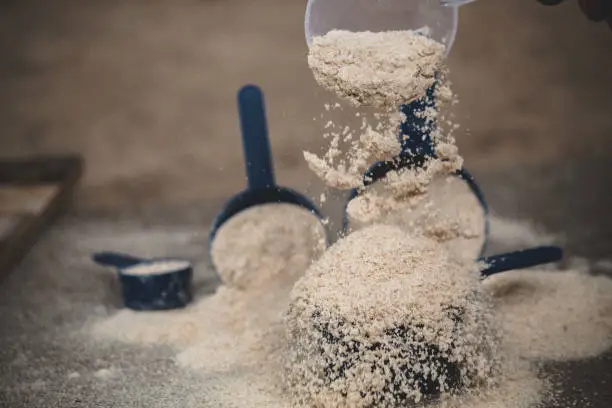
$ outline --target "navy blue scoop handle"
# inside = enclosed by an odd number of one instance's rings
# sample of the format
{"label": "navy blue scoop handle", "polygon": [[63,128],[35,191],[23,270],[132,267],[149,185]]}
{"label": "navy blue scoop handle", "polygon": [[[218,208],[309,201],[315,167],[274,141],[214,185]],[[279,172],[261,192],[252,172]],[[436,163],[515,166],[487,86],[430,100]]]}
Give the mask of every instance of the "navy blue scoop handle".
{"label": "navy blue scoop handle", "polygon": [[243,148],[248,184],[248,189],[261,189],[274,187],[275,183],[266,119],[265,109],[262,91],[256,85],[247,85],[240,90],[238,94],[238,102]]}
{"label": "navy blue scoop handle", "polygon": [[426,113],[428,109],[436,109],[435,98],[435,92],[436,84],[434,83],[427,91],[425,96],[408,104],[401,105],[400,109],[405,116],[405,118],[401,125],[401,151],[403,155],[410,155],[430,157],[435,155],[434,144],[431,137],[431,133],[437,127],[435,117],[431,117]]}
{"label": "navy blue scoop handle", "polygon": [[517,270],[560,261],[563,256],[563,250],[556,246],[541,246],[528,249],[502,254],[479,258],[479,261],[483,262],[488,266],[480,272],[484,278],[495,274],[512,270]]}
{"label": "navy blue scoop handle", "polygon": [[93,261],[103,266],[110,266],[122,269],[126,268],[142,263],[146,261],[145,259],[135,257],[131,255],[126,254],[117,252],[106,252],[102,252],[94,253],[92,256]]}

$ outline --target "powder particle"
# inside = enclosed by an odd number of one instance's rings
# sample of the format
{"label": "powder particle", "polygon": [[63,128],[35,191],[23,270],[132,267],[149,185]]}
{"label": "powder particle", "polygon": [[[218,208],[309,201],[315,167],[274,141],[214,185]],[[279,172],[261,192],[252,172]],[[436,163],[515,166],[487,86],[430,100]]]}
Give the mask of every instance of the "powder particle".
{"label": "powder particle", "polygon": [[331,247],[307,272],[293,289],[287,320],[287,334],[290,350],[287,371],[288,388],[299,406],[347,407],[394,406],[407,402],[419,402],[426,396],[474,386],[489,385],[494,378],[497,369],[496,352],[497,344],[494,326],[490,321],[486,297],[480,291],[479,271],[475,262],[461,262],[451,257],[444,247],[432,240],[411,237],[398,227],[373,225],[352,233]]}
{"label": "powder particle", "polygon": [[262,286],[279,277],[292,282],[296,280],[300,271],[305,270],[312,260],[317,258],[326,248],[326,232],[319,219],[309,211],[292,204],[264,204],[247,209],[237,214],[224,223],[218,231],[212,244],[211,254],[214,265],[221,278],[227,285],[243,289]]}
{"label": "powder particle", "polygon": [[121,273],[128,275],[148,275],[161,274],[178,271],[188,268],[191,264],[187,261],[177,260],[170,260],[166,261],[139,264],[128,268],[122,269]]}
{"label": "powder particle", "polygon": [[367,32],[352,32],[341,30],[333,30],[322,36],[313,37],[308,56],[308,63],[318,83],[325,88],[332,91],[356,104],[397,107],[424,95],[427,89],[433,85],[436,73],[441,65],[445,50],[443,45],[422,35],[409,31]]}
{"label": "powder particle", "polygon": [[47,382],[43,380],[39,379],[29,384],[29,388],[33,390],[41,390],[47,387]]}
{"label": "powder particle", "polygon": [[525,270],[496,275],[484,281],[484,286],[495,300],[495,308],[507,343],[521,356],[536,360],[555,360],[562,361],[586,358],[598,355],[612,347],[612,279],[602,276],[592,276],[587,271],[575,270],[562,271],[554,270]]}
{"label": "powder particle", "polygon": [[445,244],[447,249],[469,259],[477,259],[484,244],[485,234],[485,212],[479,201],[466,182],[458,177],[446,175],[449,171],[438,171],[438,175],[433,172],[408,170],[399,175],[395,173],[379,182],[368,187],[361,195],[350,202],[347,208],[351,230],[355,230],[374,223],[396,225],[406,230],[412,236],[423,235]]}

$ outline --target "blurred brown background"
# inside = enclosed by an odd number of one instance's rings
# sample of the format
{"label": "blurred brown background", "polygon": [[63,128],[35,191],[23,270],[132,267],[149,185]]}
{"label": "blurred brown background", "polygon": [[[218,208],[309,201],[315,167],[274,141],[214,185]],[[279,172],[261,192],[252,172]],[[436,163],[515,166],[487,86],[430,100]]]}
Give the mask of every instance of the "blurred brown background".
{"label": "blurred brown background", "polygon": [[[236,89],[249,81],[261,85],[266,93],[272,141],[279,181],[297,188],[321,188],[306,168],[301,153],[304,148],[316,148],[320,143],[320,124],[313,121],[330,95],[317,87],[307,67],[303,25],[305,1],[287,0],[81,1],[5,0],[0,2],[0,156],[15,156],[37,153],[81,152],[86,158],[87,171],[78,205],[79,211],[94,212],[224,199],[243,186],[244,181],[235,98]],[[462,101],[455,111],[462,130],[457,136],[468,166],[478,173],[543,161],[561,166],[566,157],[607,155],[612,142],[612,33],[605,24],[588,23],[573,0],[559,7],[543,7],[534,0],[483,0],[462,8],[458,38],[450,58],[454,86]]]}
{"label": "blurred brown background", "polygon": [[[113,275],[90,262],[92,251],[114,249],[137,254],[182,256],[198,261],[199,293],[214,283],[214,272],[205,265],[208,227],[222,202],[245,185],[235,98],[236,90],[249,81],[261,85],[266,94],[270,130],[279,182],[313,194],[323,188],[305,166],[301,151],[321,146],[320,123],[314,121],[330,96],[316,85],[307,66],[302,24],[306,0],[0,0],[0,158],[42,153],[82,152],[87,168],[75,211],[52,228],[0,287],[0,366],[0,406],[60,406],[64,407],[133,406],[135,394],[142,406],[202,406],[200,379],[177,369],[169,349],[160,351],[108,344],[88,345],[71,337],[72,330],[91,318],[112,313],[122,302]],[[612,259],[612,67],[612,32],[606,25],[589,23],[572,0],[558,7],[543,7],[534,0],[481,0],[462,8],[458,38],[450,58],[452,80],[462,102],[456,107],[456,121],[463,126],[457,136],[467,166],[476,176],[494,213],[533,220],[550,232],[564,235],[567,260],[577,255],[595,262]],[[563,394],[594,408],[609,408],[612,400],[612,353],[606,357],[562,366]],[[91,374],[106,362],[118,365],[123,376],[104,383]],[[67,374],[74,371],[84,374],[76,384]],[[339,205],[333,212],[330,205],[325,211],[339,220]],[[551,406],[566,407],[562,398]]]}

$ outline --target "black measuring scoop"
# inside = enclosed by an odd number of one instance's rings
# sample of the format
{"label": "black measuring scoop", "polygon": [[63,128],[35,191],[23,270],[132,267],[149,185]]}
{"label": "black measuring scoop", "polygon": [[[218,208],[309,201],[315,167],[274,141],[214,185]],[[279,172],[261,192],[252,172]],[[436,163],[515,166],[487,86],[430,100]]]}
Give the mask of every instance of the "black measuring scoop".
{"label": "black measuring scoop", "polygon": [[271,151],[269,141],[263,94],[259,87],[252,85],[246,85],[238,91],[238,104],[242,136],[242,142],[248,185],[246,189],[229,199],[213,221],[209,237],[209,251],[217,232],[222,225],[235,215],[246,209],[263,204],[278,203],[292,204],[308,210],[321,220],[322,216],[316,205],[305,196],[294,190],[276,185],[273,168]]}
{"label": "black measuring scoop", "polygon": [[166,310],[185,307],[192,299],[192,289],[193,267],[190,261],[177,258],[161,258],[145,259],[117,252],[99,252],[92,255],[93,261],[100,265],[115,268],[118,274],[125,306],[131,309],[141,311]]}

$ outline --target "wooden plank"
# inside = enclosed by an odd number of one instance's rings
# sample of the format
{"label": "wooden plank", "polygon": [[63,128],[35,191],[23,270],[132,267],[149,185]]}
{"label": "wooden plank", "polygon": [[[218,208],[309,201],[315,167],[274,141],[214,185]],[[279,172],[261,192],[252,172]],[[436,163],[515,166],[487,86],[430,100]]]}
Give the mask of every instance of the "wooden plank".
{"label": "wooden plank", "polygon": [[19,263],[39,238],[46,228],[54,222],[68,207],[72,200],[74,191],[83,171],[83,162],[81,156],[69,156],[65,157],[39,157],[21,160],[0,160],[0,279],[7,275],[11,269]]}

